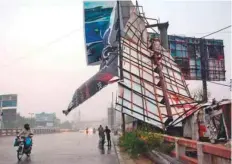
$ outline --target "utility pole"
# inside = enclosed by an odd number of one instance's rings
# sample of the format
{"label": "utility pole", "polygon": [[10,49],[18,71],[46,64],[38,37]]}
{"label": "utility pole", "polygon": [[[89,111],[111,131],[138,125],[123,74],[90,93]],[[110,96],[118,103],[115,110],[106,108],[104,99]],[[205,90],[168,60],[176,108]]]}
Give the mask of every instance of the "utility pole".
{"label": "utility pole", "polygon": [[[118,29],[119,27],[118,32],[118,38],[119,46],[118,44],[119,52],[118,50],[119,54],[119,61],[120,75],[120,79],[122,82],[123,78],[123,64],[122,59],[123,61],[122,57],[121,46],[121,30],[120,15],[120,4],[119,0],[117,0],[117,13],[118,17],[117,19]],[[125,134],[125,114],[123,112],[123,107],[122,108],[121,114],[122,120],[122,133],[124,137]],[[123,103],[122,105],[123,106]]]}
{"label": "utility pole", "polygon": [[205,68],[207,68],[207,55],[205,49],[205,40],[201,38],[200,41],[200,51],[201,67],[202,82],[203,86],[203,100],[201,100],[205,103],[207,103],[208,99],[207,92],[207,72],[209,70]]}
{"label": "utility pole", "polygon": [[230,79],[230,91],[232,91],[232,79]]}
{"label": "utility pole", "polygon": [[30,123],[32,127],[32,116],[35,114],[33,113],[28,113],[30,116],[30,121],[31,123]]}
{"label": "utility pole", "polygon": [[112,97],[111,104],[110,113],[111,111],[111,116],[109,117],[111,117],[110,121],[111,119],[110,126],[111,124],[111,128],[113,131],[114,122],[113,118],[114,120],[114,115],[113,102],[113,91],[112,93]]}
{"label": "utility pole", "polygon": [[3,127],[3,118],[2,105],[2,100],[0,100],[0,129],[4,128]]}
{"label": "utility pole", "polygon": [[82,121],[81,120],[81,114],[79,109],[78,114],[78,122]]}

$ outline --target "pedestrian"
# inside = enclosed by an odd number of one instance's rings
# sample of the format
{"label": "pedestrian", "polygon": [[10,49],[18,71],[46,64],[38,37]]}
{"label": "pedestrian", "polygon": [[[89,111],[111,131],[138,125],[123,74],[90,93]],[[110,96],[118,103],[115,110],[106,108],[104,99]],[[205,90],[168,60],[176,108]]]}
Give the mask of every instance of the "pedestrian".
{"label": "pedestrian", "polygon": [[104,145],[105,139],[104,129],[103,128],[101,124],[98,129],[100,142],[103,146]]}
{"label": "pedestrian", "polygon": [[104,130],[101,124],[98,129],[100,139],[101,137],[102,135],[103,137],[104,131]]}
{"label": "pedestrian", "polygon": [[110,135],[111,131],[108,127],[109,126],[106,126],[105,131],[107,138],[108,145],[106,146],[111,146],[111,139]]}

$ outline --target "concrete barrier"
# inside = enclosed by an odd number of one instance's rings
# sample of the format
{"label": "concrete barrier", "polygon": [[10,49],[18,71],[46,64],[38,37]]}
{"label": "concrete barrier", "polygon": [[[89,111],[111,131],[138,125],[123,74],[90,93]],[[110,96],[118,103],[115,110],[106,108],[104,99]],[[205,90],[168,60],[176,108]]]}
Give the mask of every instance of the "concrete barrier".
{"label": "concrete barrier", "polygon": [[[9,136],[15,136],[22,130],[20,129],[0,129],[0,137]],[[55,133],[59,133],[61,132],[60,129],[54,129],[56,128],[51,129],[47,129],[46,128],[42,129],[32,129],[34,134],[46,134]]]}

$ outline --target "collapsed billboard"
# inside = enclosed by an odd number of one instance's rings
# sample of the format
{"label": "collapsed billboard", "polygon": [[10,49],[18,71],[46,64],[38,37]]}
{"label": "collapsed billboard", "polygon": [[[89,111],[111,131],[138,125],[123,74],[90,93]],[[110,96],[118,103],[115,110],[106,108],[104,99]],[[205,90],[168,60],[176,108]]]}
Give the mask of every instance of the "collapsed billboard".
{"label": "collapsed billboard", "polygon": [[[201,64],[201,57],[202,57],[200,53],[200,38],[186,37],[173,35],[169,35],[168,37],[169,47],[171,54],[171,55],[180,68],[186,80],[202,80],[201,69],[202,71]],[[209,39],[205,39],[204,46],[205,53],[204,54],[206,66],[207,76],[207,80],[210,81],[224,81],[225,79],[225,67],[224,50],[223,41],[221,40]],[[149,34],[150,38],[157,38],[160,36],[159,35],[152,33]]]}
{"label": "collapsed billboard", "polygon": [[[148,36],[145,19],[144,21],[135,10],[131,15],[125,28],[126,33],[121,40],[123,65],[122,66],[124,79],[118,83],[118,96],[116,102],[116,110],[162,129],[164,129],[169,125],[176,120],[181,120],[188,116],[192,112],[196,109],[197,103],[192,99],[184,79],[180,70],[168,50],[166,50],[157,42],[152,42],[148,41]],[[169,119],[169,118],[171,118],[171,123]]]}
{"label": "collapsed billboard", "polygon": [[[88,55],[91,52],[93,56],[98,55],[98,59],[100,63],[100,71],[98,72],[83,84],[76,90],[70,103],[67,110],[62,112],[66,115],[75,108],[84,102],[110,83],[115,82],[112,77],[118,77],[118,67],[124,80],[118,81],[118,95],[115,109],[125,114],[146,122],[162,129],[164,129],[175,121],[184,119],[196,109],[198,104],[192,99],[182,74],[178,66],[170,54],[169,50],[165,50],[158,42],[150,42],[148,37],[147,26],[148,22],[145,18],[141,16],[139,10],[129,1],[122,1],[115,3],[110,2],[115,5],[111,11],[111,14],[108,29],[102,28],[102,31],[97,43],[102,44],[100,51],[88,51],[88,46],[90,42],[86,42]],[[92,10],[92,14],[96,11],[100,12],[103,7],[97,7],[97,2],[89,1],[95,5],[88,4]],[[85,29],[87,38],[96,38],[95,34],[88,33]],[[106,14],[102,13],[99,15],[95,13],[95,17],[102,17],[104,21]],[[118,58],[119,54],[121,55],[122,65],[118,65]],[[95,11],[91,8],[97,8]],[[118,13],[120,13],[120,17],[118,17]],[[118,7],[118,3],[120,3],[119,8]],[[95,62],[88,62],[93,64]]]}

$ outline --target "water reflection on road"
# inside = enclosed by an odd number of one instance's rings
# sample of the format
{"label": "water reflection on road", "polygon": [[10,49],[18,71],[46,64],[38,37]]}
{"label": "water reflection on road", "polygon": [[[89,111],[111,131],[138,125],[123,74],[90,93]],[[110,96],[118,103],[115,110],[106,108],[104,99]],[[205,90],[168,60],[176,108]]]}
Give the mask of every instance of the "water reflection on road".
{"label": "water reflection on road", "polygon": [[[104,147],[98,147],[99,138],[97,133],[95,134],[88,134],[76,132],[68,132],[64,133],[58,134],[34,135],[34,143],[31,158],[23,158],[19,164],[71,164],[75,163],[82,164],[117,164],[118,162],[117,157],[114,151],[113,147],[109,147],[105,145]],[[14,137],[4,137],[0,139],[0,164],[17,164],[16,149],[13,145]]]}

